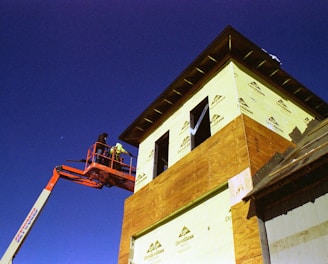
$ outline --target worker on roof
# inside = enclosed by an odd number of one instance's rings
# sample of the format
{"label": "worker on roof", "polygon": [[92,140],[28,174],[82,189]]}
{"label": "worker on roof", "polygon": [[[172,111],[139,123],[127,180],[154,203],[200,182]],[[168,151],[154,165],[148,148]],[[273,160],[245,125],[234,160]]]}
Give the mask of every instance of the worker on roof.
{"label": "worker on roof", "polygon": [[108,135],[109,134],[105,132],[101,134],[100,134],[97,139],[96,144],[96,162],[101,163],[102,163],[103,159],[100,155],[104,155],[106,148],[106,142]]}

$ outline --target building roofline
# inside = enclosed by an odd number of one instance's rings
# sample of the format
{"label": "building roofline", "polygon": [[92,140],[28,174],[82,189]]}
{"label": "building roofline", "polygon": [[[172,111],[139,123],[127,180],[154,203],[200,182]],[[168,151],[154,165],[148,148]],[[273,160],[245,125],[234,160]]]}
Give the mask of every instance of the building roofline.
{"label": "building roofline", "polygon": [[273,85],[284,94],[301,105],[306,110],[313,114],[317,119],[321,120],[328,116],[328,104],[304,86],[286,72],[280,66],[280,62],[265,51],[243,36],[231,26],[227,26],[223,31],[170,85],[120,134],[119,138],[123,141],[137,147],[143,139],[153,131],[172,113],[193,94],[201,88],[209,78],[221,68],[226,63],[230,60],[235,60]]}

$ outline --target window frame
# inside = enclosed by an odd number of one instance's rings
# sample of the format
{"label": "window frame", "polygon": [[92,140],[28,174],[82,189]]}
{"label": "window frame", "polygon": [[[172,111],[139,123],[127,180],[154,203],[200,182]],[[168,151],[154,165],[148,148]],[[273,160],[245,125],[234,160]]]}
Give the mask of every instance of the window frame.
{"label": "window frame", "polygon": [[155,142],[154,161],[153,179],[154,178],[158,176],[168,168],[169,148],[169,131],[167,131]]}
{"label": "window frame", "polygon": [[208,97],[205,97],[201,102],[190,111],[190,130],[191,146],[191,150],[195,148],[211,136],[210,118],[209,113],[209,102]]}

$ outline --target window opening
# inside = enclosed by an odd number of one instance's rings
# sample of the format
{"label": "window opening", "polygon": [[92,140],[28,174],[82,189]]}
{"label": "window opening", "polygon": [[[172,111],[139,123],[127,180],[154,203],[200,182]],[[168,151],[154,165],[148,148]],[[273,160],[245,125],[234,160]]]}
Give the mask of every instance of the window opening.
{"label": "window opening", "polygon": [[211,136],[210,129],[209,109],[208,98],[206,97],[203,101],[196,106],[190,113],[190,122],[191,144],[191,148],[193,149],[199,145],[204,141]]}
{"label": "window opening", "polygon": [[168,154],[169,136],[169,132],[166,132],[162,137],[155,142],[155,155],[154,174],[154,178],[158,176],[160,174],[167,169],[168,165]]}

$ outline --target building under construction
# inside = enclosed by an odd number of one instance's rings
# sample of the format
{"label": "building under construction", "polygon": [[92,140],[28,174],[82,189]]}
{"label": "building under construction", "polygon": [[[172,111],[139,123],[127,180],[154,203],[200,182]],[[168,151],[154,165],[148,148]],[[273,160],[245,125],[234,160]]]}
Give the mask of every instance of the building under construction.
{"label": "building under construction", "polygon": [[159,263],[328,263],[328,253],[325,247],[328,243],[328,157],[328,123],[325,119],[328,115],[328,105],[282,69],[278,59],[253,43],[231,27],[227,27],[135,120],[121,135],[120,139],[139,148],[134,193],[125,202],[124,215],[118,262],[122,264]]}

